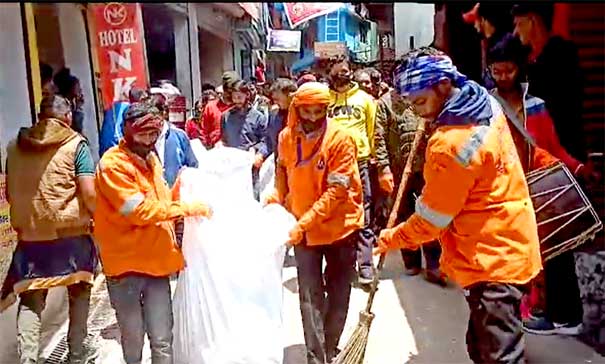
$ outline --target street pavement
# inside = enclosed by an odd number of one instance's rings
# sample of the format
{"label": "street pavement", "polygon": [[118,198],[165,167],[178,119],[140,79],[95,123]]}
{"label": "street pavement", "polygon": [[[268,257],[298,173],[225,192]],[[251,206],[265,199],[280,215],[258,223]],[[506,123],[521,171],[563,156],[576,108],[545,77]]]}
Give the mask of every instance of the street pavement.
{"label": "street pavement", "polygon": [[[394,253],[388,257],[373,311],[376,315],[371,328],[365,364],[465,364],[470,363],[465,346],[465,335],[468,312],[461,290],[453,286],[443,288],[427,283],[421,276],[411,277],[402,276],[403,267],[399,254]],[[109,304],[103,277],[99,276],[95,284],[91,309],[89,343],[96,351],[96,364],[122,364],[118,329],[113,312]],[[591,363],[605,363],[605,358],[601,357],[591,348],[572,338],[551,336],[547,337],[527,336],[527,355],[529,363],[543,364],[560,363],[570,364]],[[61,363],[65,356],[64,340],[67,329],[67,301],[65,289],[53,289],[50,293],[43,319],[43,349],[41,355],[48,364]],[[284,352],[284,364],[305,364],[305,349],[297,293],[296,268],[284,268],[284,329],[286,341]],[[0,343],[0,364],[17,364],[15,321],[16,310],[14,306],[0,316],[0,329],[2,336]],[[353,289],[349,314],[341,343],[342,347],[358,323],[358,314],[365,306],[367,294],[358,289]],[[144,364],[151,364],[147,343],[144,353]]]}

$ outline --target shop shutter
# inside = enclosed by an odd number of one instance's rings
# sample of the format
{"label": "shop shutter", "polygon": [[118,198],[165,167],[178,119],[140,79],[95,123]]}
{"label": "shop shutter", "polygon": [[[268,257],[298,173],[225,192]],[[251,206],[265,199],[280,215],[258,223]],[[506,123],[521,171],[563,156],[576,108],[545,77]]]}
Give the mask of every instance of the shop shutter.
{"label": "shop shutter", "polygon": [[584,76],[584,90],[583,117],[585,128],[585,135],[589,150],[593,152],[603,152],[605,148],[605,42],[605,3],[600,3],[571,4],[569,28],[571,39],[576,43]]}

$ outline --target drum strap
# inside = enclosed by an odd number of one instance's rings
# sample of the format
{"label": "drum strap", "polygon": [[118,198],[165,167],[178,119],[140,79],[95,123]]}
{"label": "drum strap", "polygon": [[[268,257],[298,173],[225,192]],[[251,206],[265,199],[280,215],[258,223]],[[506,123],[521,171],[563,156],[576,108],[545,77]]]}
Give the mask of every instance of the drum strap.
{"label": "drum strap", "polygon": [[510,107],[506,101],[499,95],[496,92],[491,95],[499,102],[502,107],[503,111],[506,116],[520,133],[532,147],[536,147],[536,143],[531,136],[524,126],[524,124],[519,119],[516,114]]}

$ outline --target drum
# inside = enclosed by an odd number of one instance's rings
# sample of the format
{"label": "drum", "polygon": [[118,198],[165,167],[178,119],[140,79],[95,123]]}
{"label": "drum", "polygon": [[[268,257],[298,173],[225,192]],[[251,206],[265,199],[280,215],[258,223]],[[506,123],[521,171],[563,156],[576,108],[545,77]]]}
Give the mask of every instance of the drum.
{"label": "drum", "polygon": [[571,172],[561,162],[527,173],[527,181],[535,211],[538,225],[538,234],[540,239],[541,251],[543,262],[565,252],[571,250],[592,239],[598,231],[602,229],[602,224],[594,209]]}

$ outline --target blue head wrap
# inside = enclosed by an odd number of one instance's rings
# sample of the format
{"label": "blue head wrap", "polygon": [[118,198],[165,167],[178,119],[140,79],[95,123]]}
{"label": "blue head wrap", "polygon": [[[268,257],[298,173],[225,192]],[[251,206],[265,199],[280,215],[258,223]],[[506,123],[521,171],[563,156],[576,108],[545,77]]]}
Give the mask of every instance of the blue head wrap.
{"label": "blue head wrap", "polygon": [[428,56],[420,56],[411,60],[406,64],[401,64],[395,69],[393,77],[396,91],[400,94],[406,96],[410,93],[422,90],[430,87],[445,79],[450,79],[455,86],[460,87],[467,81],[467,77],[459,72],[447,55],[430,55]]}

